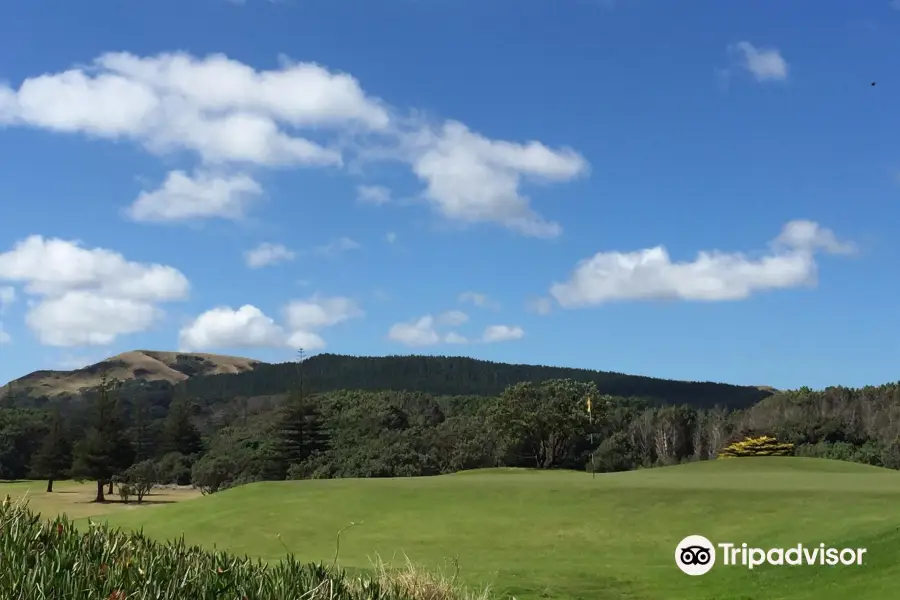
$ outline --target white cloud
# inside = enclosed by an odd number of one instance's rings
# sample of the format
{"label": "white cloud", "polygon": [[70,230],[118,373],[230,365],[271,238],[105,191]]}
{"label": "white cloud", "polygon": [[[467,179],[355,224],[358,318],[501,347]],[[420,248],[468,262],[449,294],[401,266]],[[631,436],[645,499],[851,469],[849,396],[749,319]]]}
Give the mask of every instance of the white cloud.
{"label": "white cloud", "polygon": [[397,238],[397,234],[394,232],[388,232],[385,237],[385,239],[389,244],[393,244],[396,242]]}
{"label": "white cloud", "polygon": [[236,310],[226,307],[217,307],[203,313],[180,332],[180,346],[185,351],[199,350],[213,348],[264,347],[278,347],[287,346],[287,337],[283,329],[254,305],[245,305]]}
{"label": "white cloud", "polygon": [[753,259],[740,253],[700,252],[692,262],[673,262],[663,246],[628,252],[601,252],[579,263],[567,282],[553,284],[551,294],[562,307],[571,308],[624,300],[673,299],[696,301],[723,301],[744,299],[756,292],[815,285],[817,278],[816,251],[834,254],[846,254],[854,252],[853,244],[838,241],[832,232],[811,221],[793,221],[786,224],[766,255]]}
{"label": "white cloud", "polygon": [[493,300],[487,295],[479,292],[467,291],[459,295],[459,301],[463,303],[471,303],[478,307],[495,309],[499,308],[499,304]]}
{"label": "white cloud", "polygon": [[515,340],[521,339],[525,334],[524,330],[520,327],[516,326],[498,325],[493,325],[487,327],[484,331],[481,338],[484,343],[492,343]]}
{"label": "white cloud", "polygon": [[469,320],[469,316],[464,312],[457,310],[452,310],[445,312],[438,317],[438,323],[442,325],[453,327],[457,327],[465,323]]}
{"label": "white cloud", "polygon": [[253,305],[245,305],[236,310],[229,307],[217,307],[202,314],[180,331],[180,345],[184,351],[220,348],[259,347],[284,348],[302,348],[308,352],[326,347],[326,342],[317,331],[363,315],[358,306],[350,299],[341,297],[326,298],[315,296],[310,299],[290,302],[284,309],[284,325],[279,324]]}
{"label": "white cloud", "polygon": [[779,50],[772,48],[759,48],[746,41],[742,41],[730,46],[731,50],[740,54],[741,58],[741,66],[751,73],[759,81],[782,81],[788,78],[789,67]]}
{"label": "white cloud", "polygon": [[26,316],[26,323],[37,335],[42,344],[54,346],[109,345],[119,336],[144,331],[162,316],[162,311],[149,303],[133,299],[112,297],[88,291],[69,291],[60,296],[46,299],[33,308]]}
{"label": "white cloud", "polygon": [[[562,227],[535,211],[522,189],[526,182],[565,182],[590,171],[586,160],[572,149],[549,147],[535,140],[521,143],[491,139],[455,121],[431,122],[423,118],[399,119],[389,106],[365,93],[356,79],[313,63],[298,63],[283,59],[277,69],[259,70],[220,54],[197,57],[181,52],[142,57],[127,53],[110,53],[99,56],[90,65],[28,78],[14,87],[0,85],[0,123],[111,140],[130,140],[157,154],[188,151],[200,158],[201,170],[191,176],[175,170],[157,190],[143,192],[127,212],[138,221],[163,221],[215,217],[238,218],[261,191],[254,180],[233,169],[250,166],[343,166],[345,153],[406,162],[425,185],[424,196],[444,218],[466,223],[497,223],[526,236],[558,237]],[[370,185],[357,187],[359,200],[379,204],[390,201],[390,189]],[[315,141],[302,136],[304,131],[315,132]],[[378,140],[386,149],[372,147]]]}
{"label": "white cloud", "polygon": [[344,252],[360,249],[361,245],[349,237],[341,237],[326,244],[315,248],[315,252],[320,255],[335,256]]}
{"label": "white cloud", "polygon": [[243,162],[268,165],[302,164],[317,165],[340,165],[341,152],[286,133],[280,127],[359,127],[380,131],[389,124],[389,114],[379,101],[366,96],[353,76],[329,71],[317,64],[283,61],[279,69],[260,71],[220,54],[197,58],[184,53],[168,53],[144,58],[127,53],[102,54],[88,67],[24,79],[17,89],[0,87],[0,122],[111,139],[129,138],[156,152],[187,149],[195,152],[206,162]]}
{"label": "white cloud", "polygon": [[435,325],[434,318],[430,315],[426,315],[416,320],[406,323],[398,323],[392,326],[388,333],[388,339],[409,346],[425,346],[434,345],[440,342],[441,338],[435,329]]}
{"label": "white cloud", "polygon": [[350,319],[362,317],[364,313],[352,299],[345,297],[328,297],[314,296],[308,299],[291,301],[284,309],[286,323],[293,330],[316,330],[338,324]]}
{"label": "white cloud", "polygon": [[182,171],[171,171],[157,190],[142,192],[127,211],[127,216],[136,221],[159,222],[209,218],[218,218],[238,220],[244,217],[249,206],[261,196],[262,188],[254,179],[245,175],[218,175],[201,171],[191,176]]}
{"label": "white cloud", "polygon": [[443,313],[436,318],[432,315],[428,315],[406,322],[394,324],[388,331],[387,339],[413,347],[418,347],[435,345],[440,343],[457,344],[465,344],[470,341],[458,332],[452,331],[443,334],[438,331],[438,327],[457,327],[468,321],[468,315],[459,310],[452,310]]}
{"label": "white cloud", "polygon": [[449,344],[466,344],[469,340],[465,337],[455,332],[450,332],[444,336],[444,341]]}
{"label": "white cloud", "polygon": [[528,301],[526,305],[526,309],[537,314],[546,315],[552,311],[552,302],[549,298],[543,297],[537,297],[539,298],[534,298]]}
{"label": "white cloud", "polygon": [[185,299],[189,290],[188,280],[181,272],[170,266],[129,261],[120,254],[103,248],[85,249],[77,242],[33,235],[19,242],[9,251],[0,254],[0,280],[23,283],[25,293],[39,299],[30,299],[26,322],[44,344],[60,346],[109,344],[121,335],[145,330],[163,314],[157,303]]}
{"label": "white cloud", "polygon": [[357,187],[357,200],[362,203],[377,205],[382,205],[391,201],[391,193],[389,189],[382,186],[373,186],[361,185]]}
{"label": "white cloud", "polygon": [[447,218],[471,223],[495,222],[526,236],[549,238],[558,236],[561,232],[560,224],[545,219],[531,208],[529,199],[520,192],[521,182],[526,178],[541,181],[567,181],[587,172],[588,165],[584,158],[571,149],[552,149],[536,141],[520,144],[504,141],[491,140],[471,131],[461,123],[449,121],[439,128],[428,127],[420,130],[406,140],[415,174],[426,183],[426,198]]}
{"label": "white cloud", "polygon": [[0,345],[12,344],[12,339],[10,335],[6,332],[2,330],[0,330]]}
{"label": "white cloud", "polygon": [[295,259],[295,253],[281,244],[262,243],[254,249],[245,252],[245,261],[247,266],[254,269]]}

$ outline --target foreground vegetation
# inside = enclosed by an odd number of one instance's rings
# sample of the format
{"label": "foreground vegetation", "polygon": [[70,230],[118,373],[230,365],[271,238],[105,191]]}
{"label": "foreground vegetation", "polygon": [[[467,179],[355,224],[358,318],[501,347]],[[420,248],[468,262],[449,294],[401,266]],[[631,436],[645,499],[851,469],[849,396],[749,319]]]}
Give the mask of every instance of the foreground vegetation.
{"label": "foreground vegetation", "polygon": [[[107,505],[109,512],[98,519],[163,541],[184,536],[188,543],[258,557],[274,565],[290,549],[300,562],[333,562],[336,533],[342,529],[338,566],[358,575],[367,572],[378,557],[401,567],[408,557],[428,570],[455,574],[458,560],[460,581],[473,590],[489,586],[497,599],[539,600],[754,600],[759,598],[802,600],[893,600],[900,571],[900,472],[839,461],[781,457],[777,458],[740,458],[595,476],[569,471],[496,469],[425,478],[330,480],[255,483],[185,502],[120,510],[120,505]],[[687,534],[702,534],[711,539],[769,547],[799,544],[862,547],[869,549],[863,567],[762,567],[752,570],[717,566],[704,577],[687,577],[673,565],[673,548]]]}
{"label": "foreground vegetation", "polygon": [[[79,530],[65,516],[46,521],[30,511],[24,502],[10,502],[8,497],[0,506],[0,554],[4,563],[0,573],[0,588],[9,600],[43,600],[56,598],[70,600],[180,600],[187,598],[204,600],[476,600],[447,580],[422,573],[411,567],[399,571],[381,567],[371,576],[351,577],[321,564],[302,564],[291,555],[272,565],[255,560],[187,545],[183,540],[159,542],[135,532],[125,532],[94,523]],[[489,598],[485,592],[477,596],[478,600]]]}

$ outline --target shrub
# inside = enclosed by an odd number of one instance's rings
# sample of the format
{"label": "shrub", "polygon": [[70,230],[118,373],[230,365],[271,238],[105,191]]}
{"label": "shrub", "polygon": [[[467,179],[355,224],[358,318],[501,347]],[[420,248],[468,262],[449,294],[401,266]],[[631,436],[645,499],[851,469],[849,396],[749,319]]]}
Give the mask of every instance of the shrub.
{"label": "shrub", "polygon": [[162,543],[151,540],[140,533],[115,530],[93,522],[80,531],[64,516],[46,522],[21,503],[11,503],[8,497],[0,506],[0,553],[4,566],[0,571],[0,589],[5,590],[3,600],[45,600],[50,597],[71,600],[182,600],[186,598],[198,600],[228,599],[263,600],[487,600],[487,595],[468,596],[439,577],[429,576],[411,569],[397,572],[380,568],[374,576],[349,577],[342,572],[317,564],[302,564],[290,555],[280,562],[269,565],[261,561],[186,545],[183,539]]}
{"label": "shrub", "polygon": [[127,483],[120,483],[118,486],[118,494],[124,503],[128,503],[133,493],[132,487]]}
{"label": "shrub", "polygon": [[789,456],[794,454],[794,444],[790,443],[781,443],[774,437],[764,435],[757,437],[750,437],[743,440],[734,442],[727,446],[719,452],[718,457],[721,458],[742,457],[763,456]]}
{"label": "shrub", "polygon": [[133,465],[124,473],[124,479],[133,491],[137,498],[138,503],[142,502],[145,495],[147,495],[159,479],[156,464],[150,460],[146,460]]}

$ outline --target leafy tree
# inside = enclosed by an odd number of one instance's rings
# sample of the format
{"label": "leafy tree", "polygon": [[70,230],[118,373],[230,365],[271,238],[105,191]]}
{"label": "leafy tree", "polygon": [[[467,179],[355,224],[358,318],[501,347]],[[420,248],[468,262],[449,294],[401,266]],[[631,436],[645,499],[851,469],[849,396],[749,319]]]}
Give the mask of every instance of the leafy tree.
{"label": "leafy tree", "polygon": [[54,412],[50,425],[50,428],[33,460],[32,469],[34,476],[47,479],[47,492],[52,493],[54,480],[62,479],[66,476],[72,464],[72,447],[66,433],[62,416],[58,410]]}
{"label": "leafy tree", "polygon": [[[497,402],[490,417],[493,428],[503,439],[515,460],[523,460],[532,467],[547,469],[573,465],[575,450],[587,438],[589,421],[586,408],[587,398],[599,398],[595,385],[567,380],[551,380],[537,384],[525,382],[507,388]],[[594,406],[594,411],[602,410],[602,406]]]}
{"label": "leafy tree", "polygon": [[156,464],[157,475],[159,483],[164,484],[189,485],[191,482],[191,474],[192,460],[178,452],[170,452],[161,458]]}
{"label": "leafy tree", "polygon": [[97,494],[94,502],[105,502],[103,486],[105,482],[112,482],[114,476],[123,471],[133,463],[134,450],[128,437],[120,414],[119,405],[114,396],[117,382],[111,381],[104,376],[92,406],[93,414],[84,439],[79,442],[75,450],[74,475],[97,481]]}
{"label": "leafy tree", "polygon": [[125,481],[130,487],[137,499],[138,503],[142,503],[143,499],[158,482],[159,476],[156,464],[151,460],[145,460],[131,466],[125,471],[124,476]]}
{"label": "leafy tree", "polygon": [[202,494],[206,495],[215,493],[231,482],[238,476],[239,470],[236,462],[233,457],[225,454],[219,455],[208,454],[196,462],[192,469],[192,483],[201,490]]}

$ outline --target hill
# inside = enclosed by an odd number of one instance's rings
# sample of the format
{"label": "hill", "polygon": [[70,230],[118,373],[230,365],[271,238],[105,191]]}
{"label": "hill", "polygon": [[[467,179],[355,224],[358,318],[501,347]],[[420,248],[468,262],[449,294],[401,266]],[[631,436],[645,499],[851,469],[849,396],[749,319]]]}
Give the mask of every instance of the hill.
{"label": "hill", "polygon": [[[185,536],[186,541],[277,561],[288,547],[303,560],[333,560],[336,534],[341,529],[339,560],[342,567],[365,570],[374,556],[403,563],[404,555],[428,567],[447,569],[449,559],[458,558],[460,577],[473,588],[488,583],[500,598],[577,600],[582,598],[694,600],[700,598],[778,598],[802,600],[885,599],[896,597],[895,583],[900,574],[900,516],[893,508],[900,499],[900,474],[894,471],[819,459],[787,458],[752,458],[598,475],[561,471],[489,470],[425,478],[316,480],[249,484],[199,499],[108,514],[108,522],[162,539]],[[691,534],[702,534],[714,542],[730,542],[764,548],[797,546],[868,548],[864,566],[732,567],[716,565],[706,577],[686,577],[672,563],[677,542]]]}
{"label": "hill", "polygon": [[231,374],[254,370],[261,362],[251,359],[211,354],[167,352],[136,350],[117,355],[81,369],[69,371],[41,370],[12,381],[0,388],[0,397],[7,396],[12,389],[17,397],[50,398],[62,395],[73,395],[97,387],[103,375],[125,381],[131,380],[156,381],[176,384],[198,375]]}
{"label": "hill", "polygon": [[[463,395],[496,396],[508,386],[523,381],[537,382],[561,378],[596,383],[600,393],[626,397],[640,397],[658,404],[688,404],[700,407],[709,407],[718,404],[732,408],[745,408],[771,395],[773,391],[755,386],[739,386],[721,383],[680,381],[594,370],[491,362],[464,357],[414,356],[361,357],[321,353],[303,362],[304,388],[320,392],[348,389],[414,391],[438,395]],[[156,391],[162,386],[181,387],[194,398],[253,398],[283,394],[297,388],[299,375],[297,362],[271,364],[245,358],[207,354],[164,352],[138,350],[121,354],[75,371],[38,371],[15,380],[0,389],[0,398],[13,390],[16,399],[49,399],[78,395],[97,386],[103,374],[125,381],[150,383]]]}

